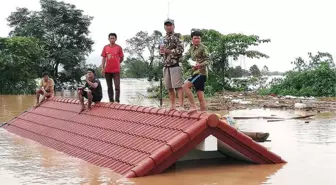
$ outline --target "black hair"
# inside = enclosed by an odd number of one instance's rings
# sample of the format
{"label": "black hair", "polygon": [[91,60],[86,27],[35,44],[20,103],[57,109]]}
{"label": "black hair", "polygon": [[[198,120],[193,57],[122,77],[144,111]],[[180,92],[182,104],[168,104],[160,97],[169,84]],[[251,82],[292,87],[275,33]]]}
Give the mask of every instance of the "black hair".
{"label": "black hair", "polygon": [[91,68],[89,68],[88,71],[91,71],[94,75],[95,73],[95,71]]}
{"label": "black hair", "polygon": [[113,37],[117,38],[117,34],[115,33],[110,33],[108,36],[109,39],[111,36],[115,36]]}
{"label": "black hair", "polygon": [[47,76],[45,75],[49,76],[49,73],[48,72],[44,72],[43,71],[42,76]]}
{"label": "black hair", "polygon": [[191,38],[195,36],[200,36],[201,38],[202,35],[201,30],[197,29],[192,29],[191,32]]}

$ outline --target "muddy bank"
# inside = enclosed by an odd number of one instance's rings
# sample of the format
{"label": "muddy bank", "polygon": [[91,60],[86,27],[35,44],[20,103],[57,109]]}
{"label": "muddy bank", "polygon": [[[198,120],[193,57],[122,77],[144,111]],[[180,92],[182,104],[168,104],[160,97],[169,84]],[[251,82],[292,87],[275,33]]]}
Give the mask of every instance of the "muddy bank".
{"label": "muddy bank", "polygon": [[224,92],[217,95],[213,97],[207,98],[208,110],[216,111],[225,110],[235,110],[251,108],[264,108],[287,109],[298,109],[310,111],[336,111],[336,98],[321,98],[307,97],[309,98],[301,97],[268,95],[266,96],[259,95],[255,93],[249,92],[245,93],[237,92]]}
{"label": "muddy bank", "polygon": [[[206,98],[207,103],[208,111],[230,111],[234,110],[267,108],[276,109],[298,109],[308,111],[318,112],[323,111],[327,111],[336,112],[336,97],[327,98],[303,97],[284,96],[268,95],[263,96],[256,93],[250,92],[243,93],[241,92],[229,92],[227,91],[223,93],[219,93],[215,96]],[[189,108],[189,103],[186,97],[185,102],[184,108],[187,109]],[[166,107],[169,101],[169,100],[165,98],[164,103]],[[195,96],[195,101],[199,107],[198,101]]]}

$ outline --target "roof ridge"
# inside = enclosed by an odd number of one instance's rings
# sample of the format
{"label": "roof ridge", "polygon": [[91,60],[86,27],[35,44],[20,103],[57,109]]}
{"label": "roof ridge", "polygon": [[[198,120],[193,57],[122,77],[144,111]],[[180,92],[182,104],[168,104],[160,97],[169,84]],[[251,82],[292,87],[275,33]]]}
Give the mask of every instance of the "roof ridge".
{"label": "roof ridge", "polygon": [[[205,118],[206,118],[211,114],[204,112],[197,112],[190,114],[186,111],[182,111],[174,110],[169,111],[168,112],[166,108],[152,107],[144,106],[132,105],[116,103],[106,102],[101,102],[91,106],[94,107],[100,107],[109,108],[128,111],[142,112],[144,113],[162,115],[174,117],[193,119],[199,120]],[[79,100],[70,98],[54,97],[51,98],[47,100],[58,102],[75,104],[79,104],[80,102]],[[45,103],[47,102],[42,102]]]}

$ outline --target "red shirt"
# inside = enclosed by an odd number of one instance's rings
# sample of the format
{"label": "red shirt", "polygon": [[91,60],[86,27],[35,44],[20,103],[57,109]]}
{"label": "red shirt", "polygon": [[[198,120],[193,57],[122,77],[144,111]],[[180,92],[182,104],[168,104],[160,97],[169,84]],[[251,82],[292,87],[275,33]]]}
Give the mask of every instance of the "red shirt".
{"label": "red shirt", "polygon": [[124,57],[123,51],[120,45],[115,44],[114,46],[108,45],[104,46],[101,56],[105,58],[106,58],[106,63],[105,72],[110,73],[116,73],[120,72],[120,68],[121,58]]}

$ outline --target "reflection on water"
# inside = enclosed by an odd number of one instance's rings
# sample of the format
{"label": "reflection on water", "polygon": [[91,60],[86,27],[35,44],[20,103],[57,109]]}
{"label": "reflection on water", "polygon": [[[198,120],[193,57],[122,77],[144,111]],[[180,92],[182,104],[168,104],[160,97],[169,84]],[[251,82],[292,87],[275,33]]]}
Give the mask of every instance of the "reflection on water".
{"label": "reflection on water", "polygon": [[117,184],[127,184],[124,182],[132,183],[137,185],[158,184],[162,184],[166,185],[173,184],[181,184],[205,185],[214,184],[219,185],[234,184],[238,185],[242,184],[247,185],[256,185],[261,184],[267,180],[267,177],[271,175],[281,168],[284,164],[270,165],[262,165],[256,166],[240,164],[232,164],[215,160],[211,161],[207,160],[206,161],[190,162],[185,162],[178,165],[174,168],[169,169],[168,171],[163,174],[139,178],[130,180],[126,179],[120,179]]}
{"label": "reflection on water", "polygon": [[[235,164],[225,161],[209,161],[181,162],[172,167],[162,174],[133,179],[124,179],[110,170],[94,166],[85,162],[40,145],[32,141],[19,137],[0,129],[0,174],[1,184],[17,185],[28,184],[88,184],[93,185],[104,184],[169,185],[175,184],[212,185],[230,184],[241,185],[257,185],[262,184],[285,185],[332,185],[336,184],[336,178],[335,174],[336,168],[336,124],[335,113],[321,113],[316,116],[316,120],[311,120],[308,124],[301,120],[288,120],[280,122],[267,122],[261,119],[255,120],[238,120],[238,128],[245,131],[252,131],[269,132],[271,142],[262,143],[264,146],[283,157],[289,163],[278,165],[257,165]],[[122,91],[121,103],[156,106],[158,101],[143,98],[137,99],[139,97],[147,96],[146,88],[150,86],[146,81],[138,80],[122,80]],[[35,96],[0,96],[0,122],[8,121],[35,103]],[[298,114],[308,114],[300,111],[261,110],[245,110],[229,112],[230,116],[268,116],[275,115],[279,117],[291,117]],[[77,97],[74,92],[57,93],[58,96]],[[102,79],[104,95],[103,101],[107,101],[106,84]]]}
{"label": "reflection on water", "polygon": [[1,184],[70,184],[100,184],[103,182],[108,182],[121,177],[110,171],[110,170],[96,167],[81,160],[69,157],[61,153],[40,145],[32,141],[20,138],[1,129],[0,132],[0,144],[1,150],[0,154],[1,162],[0,172]]}
{"label": "reflection on water", "polygon": [[0,95],[0,122],[4,122],[8,121],[13,118],[19,114],[24,110],[33,105],[37,102],[36,101],[35,96],[29,95]]}

